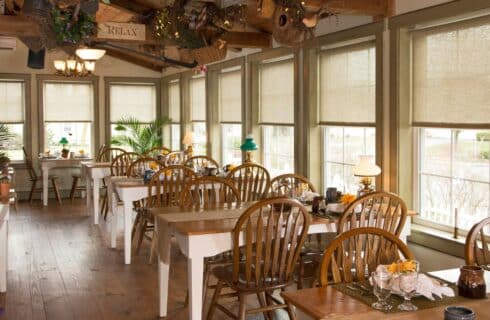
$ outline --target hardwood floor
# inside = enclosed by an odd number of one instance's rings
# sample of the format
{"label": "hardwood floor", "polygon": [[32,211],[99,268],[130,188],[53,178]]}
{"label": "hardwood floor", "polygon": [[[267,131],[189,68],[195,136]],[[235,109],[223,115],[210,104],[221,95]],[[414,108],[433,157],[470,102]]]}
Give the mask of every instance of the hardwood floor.
{"label": "hardwood floor", "polygon": [[[118,238],[118,249],[109,249],[108,235],[104,231],[104,223],[100,227],[92,225],[92,219],[87,214],[86,208],[83,200],[76,200],[73,205],[66,201],[62,207],[52,201],[46,209],[38,202],[31,206],[24,202],[19,203],[19,212],[12,211],[9,227],[9,245],[8,286],[6,294],[0,294],[0,305],[4,310],[3,316],[0,312],[0,319],[16,320],[73,319],[87,320],[104,319],[158,319],[157,264],[148,265],[149,245],[144,245],[139,255],[133,257],[132,265],[127,266],[123,264],[122,237]],[[187,311],[183,306],[187,286],[186,275],[186,260],[175,245],[172,251],[170,277],[169,319],[187,319]],[[425,257],[418,257],[423,266],[425,259],[431,259],[433,251],[429,249],[420,249]],[[227,319],[221,312],[216,312],[216,319]]]}

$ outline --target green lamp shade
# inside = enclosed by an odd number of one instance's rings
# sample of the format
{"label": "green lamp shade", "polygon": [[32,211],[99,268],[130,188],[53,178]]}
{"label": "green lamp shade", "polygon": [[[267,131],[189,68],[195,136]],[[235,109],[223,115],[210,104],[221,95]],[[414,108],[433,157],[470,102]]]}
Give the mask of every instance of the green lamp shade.
{"label": "green lamp shade", "polygon": [[255,142],[252,137],[247,137],[245,140],[245,141],[240,147],[241,150],[244,151],[253,151],[258,149],[258,147],[256,143]]}
{"label": "green lamp shade", "polygon": [[67,139],[65,138],[67,137],[62,137],[60,141],[59,140],[59,144],[64,145],[68,144],[69,143]]}

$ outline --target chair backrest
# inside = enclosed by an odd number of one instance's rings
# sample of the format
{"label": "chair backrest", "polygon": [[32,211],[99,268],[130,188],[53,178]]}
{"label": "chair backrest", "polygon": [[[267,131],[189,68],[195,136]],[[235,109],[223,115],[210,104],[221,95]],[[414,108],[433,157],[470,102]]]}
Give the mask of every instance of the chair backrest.
{"label": "chair backrest", "polygon": [[232,181],[228,179],[210,176],[205,176],[189,181],[186,185],[181,194],[180,201],[180,207],[185,208],[202,209],[225,208],[223,207],[229,208],[241,205],[240,194]]}
{"label": "chair backrest", "polygon": [[96,162],[110,162],[119,155],[127,152],[123,149],[119,148],[105,147],[100,154],[96,157]]}
{"label": "chair backrest", "polygon": [[183,190],[188,182],[196,178],[194,171],[182,165],[173,165],[161,169],[154,174],[148,184],[148,192],[149,196],[146,202],[146,207],[156,207],[179,206],[180,202],[180,197]]}
{"label": "chair backrest", "polygon": [[227,178],[233,180],[240,193],[242,202],[247,202],[260,200],[266,197],[270,182],[270,175],[266,168],[257,164],[251,163],[245,163],[233,169],[227,174]]}
{"label": "chair backrest", "polygon": [[338,233],[361,227],[374,227],[384,229],[398,237],[401,233],[407,218],[407,208],[405,202],[398,196],[392,193],[384,192],[372,192],[357,199],[346,208],[339,221],[338,228]]}
{"label": "chair backrest", "polygon": [[289,197],[293,195],[298,196],[301,191],[305,191],[316,192],[316,188],[307,178],[301,175],[293,173],[276,176],[276,177],[271,180],[270,185],[269,192],[269,196],[287,196]]}
{"label": "chair backrest", "polygon": [[293,272],[303,244],[307,234],[311,220],[311,216],[305,207],[295,200],[282,197],[276,197],[263,200],[256,203],[246,210],[236,223],[233,234],[233,282],[246,287],[274,287],[283,286],[293,281]]}
{"label": "chair backrest", "polygon": [[185,152],[183,151],[171,151],[165,158],[165,166],[176,165],[183,165],[185,161]]}
{"label": "chair backrest", "polygon": [[142,177],[145,173],[146,170],[151,170],[156,171],[160,170],[163,166],[156,158],[148,157],[141,157],[131,163],[126,173],[127,177]]}
{"label": "chair backrest", "polygon": [[131,164],[132,163],[141,157],[140,154],[133,152],[126,152],[117,156],[112,160],[111,165],[111,176],[126,176],[129,168]]}
{"label": "chair backrest", "polygon": [[323,258],[320,270],[320,282],[323,287],[333,283],[351,282],[364,280],[376,269],[379,264],[389,264],[400,259],[400,253],[406,259],[413,259],[413,255],[406,245],[396,236],[389,232],[379,228],[363,227],[347,231],[337,236],[324,251]]}
{"label": "chair backrest", "polygon": [[465,260],[467,265],[490,265],[490,217],[484,219],[472,227],[467,236],[465,246]]}
{"label": "chair backrest", "polygon": [[144,153],[144,156],[149,157],[158,158],[163,156],[164,157],[170,153],[171,151],[172,150],[168,148],[163,146],[159,146],[161,147],[155,147],[151,149]]}
{"label": "chair backrest", "polygon": [[101,144],[99,148],[95,157],[95,159],[97,162],[99,158],[100,158],[107,147],[106,144]]}
{"label": "chair backrest", "polygon": [[31,180],[35,180],[39,177],[38,176],[33,166],[32,160],[31,158],[27,153],[24,146],[22,148],[24,155],[26,166],[27,167],[29,176]]}
{"label": "chair backrest", "polygon": [[219,164],[217,161],[210,157],[203,155],[197,155],[199,156],[194,156],[188,159],[184,162],[184,166],[185,165],[196,170],[196,168],[213,167],[219,168]]}

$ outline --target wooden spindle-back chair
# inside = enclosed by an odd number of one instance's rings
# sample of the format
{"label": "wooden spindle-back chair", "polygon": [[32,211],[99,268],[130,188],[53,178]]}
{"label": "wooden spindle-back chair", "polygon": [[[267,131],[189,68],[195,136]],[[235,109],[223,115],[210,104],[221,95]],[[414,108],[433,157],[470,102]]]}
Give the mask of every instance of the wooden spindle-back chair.
{"label": "wooden spindle-back chair", "polygon": [[406,259],[414,259],[413,255],[406,245],[394,234],[379,228],[365,227],[361,227],[344,232],[337,236],[324,251],[323,259],[321,263],[320,274],[320,282],[323,287],[333,283],[354,282],[366,280],[372,272],[374,272],[379,264],[390,264],[400,259],[400,254]]}
{"label": "wooden spindle-back chair", "polygon": [[302,188],[302,184],[307,187],[303,191],[317,192],[315,186],[305,177],[301,175],[293,173],[290,173],[277,176],[272,179],[270,183],[269,196],[286,196],[297,195],[297,191]]}
{"label": "wooden spindle-back chair", "polygon": [[[286,198],[270,198],[258,202],[246,210],[238,220],[233,232],[233,265],[213,268],[213,274],[219,279],[207,317],[208,320],[212,319],[216,307],[228,314],[232,313],[218,303],[223,285],[227,285],[237,293],[239,300],[239,310],[238,319],[245,319],[246,314],[268,312],[276,309],[287,308],[291,319],[294,319],[294,314],[286,304],[271,295],[275,289],[283,289],[293,282],[293,272],[303,243],[306,237],[311,220],[311,216],[305,207],[295,200]],[[256,309],[246,310],[245,295],[257,294],[261,307]]]}
{"label": "wooden spindle-back chair", "polygon": [[127,178],[128,177],[142,177],[144,174],[146,170],[148,170],[159,171],[163,166],[156,158],[150,157],[141,157],[131,163],[126,173]]}
{"label": "wooden spindle-back chair", "polygon": [[126,153],[125,149],[110,147],[106,147],[101,150],[101,152],[97,155],[96,162],[112,162],[112,160],[116,157],[121,154]]}
{"label": "wooden spindle-back chair", "polygon": [[110,172],[111,170],[111,176],[126,176],[129,168],[132,163],[141,157],[141,155],[135,152],[126,152],[117,156],[112,160],[111,165]]}
{"label": "wooden spindle-back chair", "polygon": [[155,147],[151,149],[144,153],[144,156],[148,157],[152,157],[158,159],[166,157],[171,151],[172,150],[168,148],[163,146],[159,146],[161,147]]}
{"label": "wooden spindle-back chair", "polygon": [[146,233],[151,232],[152,246],[151,245],[150,263],[152,260],[154,251],[156,244],[156,240],[154,236],[154,217],[146,211],[147,208],[156,207],[166,207],[179,206],[180,202],[180,197],[183,190],[188,182],[196,178],[194,171],[182,165],[173,165],[161,169],[154,174],[148,183],[148,197],[144,200],[135,220],[133,231],[134,245],[136,253],[140,250],[143,239]]}
{"label": "wooden spindle-back chair", "polygon": [[467,236],[465,244],[465,260],[467,265],[476,265],[483,266],[486,270],[490,270],[490,217],[484,219],[472,227]]}
{"label": "wooden spindle-back chair", "polygon": [[227,178],[233,180],[240,193],[242,202],[250,202],[264,199],[267,195],[270,183],[270,175],[266,168],[260,165],[252,163],[245,163],[233,169],[227,174]]}
{"label": "wooden spindle-back chair", "polygon": [[218,208],[231,208],[234,206],[239,206],[241,203],[239,192],[231,180],[223,178],[210,176],[204,176],[188,182],[181,194],[180,201],[180,207],[186,209],[202,209],[206,210]]}
{"label": "wooden spindle-back chair", "polygon": [[183,151],[172,151],[165,157],[164,162],[165,166],[178,165],[183,165],[185,161],[185,152]]}
{"label": "wooden spindle-back chair", "polygon": [[194,169],[195,171],[197,168],[214,167],[219,168],[219,164],[217,161],[210,157],[203,155],[197,155],[199,156],[195,156],[191,157],[184,162],[184,165]]}

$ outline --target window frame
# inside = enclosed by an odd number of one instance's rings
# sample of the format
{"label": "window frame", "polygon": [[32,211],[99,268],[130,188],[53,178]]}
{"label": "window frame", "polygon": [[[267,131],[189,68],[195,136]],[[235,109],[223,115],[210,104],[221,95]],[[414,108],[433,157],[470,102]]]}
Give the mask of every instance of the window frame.
{"label": "window frame", "polygon": [[136,86],[141,85],[154,85],[155,87],[156,98],[155,105],[156,109],[155,111],[155,115],[157,119],[162,116],[161,89],[161,83],[160,78],[153,78],[131,77],[104,77],[105,105],[105,141],[106,145],[110,145],[111,137],[112,137],[111,130],[112,123],[110,118],[111,114],[110,112],[111,104],[110,93],[111,85],[116,85],[120,84],[125,85],[132,85]]}
{"label": "window frame", "polygon": [[[220,163],[224,164],[222,125],[227,124],[237,124],[241,125],[241,141],[243,141],[246,134],[245,131],[245,124],[246,88],[246,57],[240,57],[223,62],[214,64],[209,66],[207,74],[208,79],[207,102],[209,109],[207,125],[208,131],[211,138],[209,144],[211,155],[213,158],[218,159]],[[241,122],[235,122],[221,121],[220,117],[221,113],[219,102],[219,74],[221,74],[223,70],[227,70],[234,69],[240,69],[241,75]],[[242,151],[242,162],[244,158],[244,155]]]}
{"label": "window frame", "polygon": [[180,95],[179,103],[180,121],[171,121],[168,126],[164,129],[164,144],[171,149],[173,138],[171,126],[174,125],[179,125],[180,127],[179,149],[183,149],[182,140],[184,133],[183,124],[184,122],[183,99],[183,80],[180,73],[172,75],[162,78],[161,86],[162,90],[162,115],[170,118],[169,97],[169,87],[171,83],[178,82],[179,84],[179,97]]}
{"label": "window frame", "polygon": [[[264,150],[260,148],[263,144],[264,138],[263,126],[284,126],[293,127],[294,133],[294,153],[293,162],[294,173],[305,174],[304,160],[304,156],[298,157],[297,155],[301,154],[306,155],[302,151],[302,144],[297,142],[303,141],[303,131],[304,127],[303,120],[303,113],[300,107],[299,90],[300,81],[299,78],[299,48],[286,48],[282,47],[263,52],[252,54],[247,57],[247,61],[249,65],[250,102],[247,106],[248,112],[245,119],[246,127],[244,132],[251,133],[257,141],[260,150],[253,156],[260,163],[264,163]],[[260,118],[259,75],[259,69],[261,64],[268,63],[280,63],[286,60],[291,60],[293,64],[293,71],[294,77],[293,84],[294,88],[293,115],[293,123],[283,124],[262,122]]]}
{"label": "window frame", "polygon": [[[31,114],[31,74],[13,73],[0,73],[0,81],[5,82],[23,82],[24,86],[24,121],[22,122],[23,126],[23,145],[26,151],[27,155],[32,157],[33,152],[32,148],[32,144],[31,133],[32,133],[31,126],[32,121]],[[9,164],[15,168],[25,168],[25,159],[19,161],[13,161]],[[21,124],[18,122],[4,122],[7,124]]]}
{"label": "window frame", "polygon": [[[315,185],[320,186],[319,190],[325,190],[324,156],[325,152],[322,130],[324,126],[355,127],[375,127],[375,161],[382,169],[381,174],[375,178],[376,189],[381,190],[386,190],[390,177],[390,164],[384,151],[385,147],[389,145],[391,137],[383,137],[385,117],[383,113],[388,112],[389,106],[385,104],[384,73],[386,63],[383,59],[385,52],[383,47],[385,26],[383,21],[364,25],[318,37],[313,41],[306,42],[304,48],[303,63],[305,71],[303,78],[304,85],[303,96],[303,103],[308,114],[305,115],[306,136],[307,146],[305,150],[307,166],[307,174]],[[320,57],[323,52],[332,48],[364,43],[373,42],[375,49],[375,123],[332,122],[326,121],[320,121],[319,88],[319,71]]]}
{"label": "window frame", "polygon": [[[90,154],[94,155],[100,146],[99,129],[99,76],[90,76],[83,78],[67,78],[62,76],[50,75],[37,75],[38,105],[38,124],[39,139],[38,144],[39,150],[44,150],[45,130],[44,109],[44,82],[63,83],[83,83],[92,85],[93,91],[93,116],[91,134],[91,139],[93,150],[90,150]],[[68,122],[76,122],[74,121],[65,121]]]}

